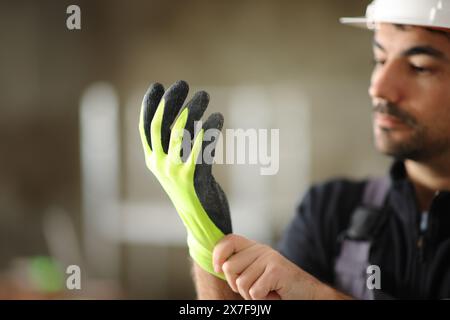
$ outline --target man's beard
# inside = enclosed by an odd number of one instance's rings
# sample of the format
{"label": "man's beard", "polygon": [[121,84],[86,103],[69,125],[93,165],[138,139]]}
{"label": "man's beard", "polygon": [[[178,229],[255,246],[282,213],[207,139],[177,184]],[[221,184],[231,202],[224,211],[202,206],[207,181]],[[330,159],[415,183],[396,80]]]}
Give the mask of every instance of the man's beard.
{"label": "man's beard", "polygon": [[434,157],[450,149],[450,138],[445,139],[435,140],[429,138],[429,130],[418,122],[416,118],[402,110],[396,105],[389,103],[375,104],[373,111],[376,113],[386,114],[397,118],[410,128],[412,132],[409,136],[401,141],[396,140],[390,135],[395,134],[394,129],[384,128],[379,128],[380,132],[375,138],[376,140],[381,139],[384,141],[378,141],[383,147],[379,147],[379,151],[385,154],[400,160],[410,159],[416,161],[424,161]]}
{"label": "man's beard", "polygon": [[420,130],[414,130],[414,133],[410,135],[410,137],[401,141],[396,141],[391,137],[392,129],[384,128],[380,128],[380,132],[375,139],[383,139],[382,143],[383,147],[378,149],[379,151],[396,159],[403,160],[407,159],[416,160],[420,160],[425,158],[426,154],[424,151],[425,147],[424,138],[424,132]]}

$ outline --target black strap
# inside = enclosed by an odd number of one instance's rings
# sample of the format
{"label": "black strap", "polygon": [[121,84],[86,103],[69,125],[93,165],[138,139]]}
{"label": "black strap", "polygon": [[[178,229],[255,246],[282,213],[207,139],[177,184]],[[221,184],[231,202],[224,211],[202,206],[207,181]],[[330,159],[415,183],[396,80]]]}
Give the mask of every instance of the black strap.
{"label": "black strap", "polygon": [[349,227],[343,233],[340,238],[340,245],[341,249],[335,263],[335,283],[337,288],[355,298],[372,300],[375,296],[373,290],[369,290],[366,283],[367,279],[367,275],[366,270],[369,265],[369,255],[373,239],[382,226],[385,220],[385,216],[383,208],[390,188],[390,181],[388,177],[370,179],[366,184],[363,195],[362,205],[356,208],[352,215]]}

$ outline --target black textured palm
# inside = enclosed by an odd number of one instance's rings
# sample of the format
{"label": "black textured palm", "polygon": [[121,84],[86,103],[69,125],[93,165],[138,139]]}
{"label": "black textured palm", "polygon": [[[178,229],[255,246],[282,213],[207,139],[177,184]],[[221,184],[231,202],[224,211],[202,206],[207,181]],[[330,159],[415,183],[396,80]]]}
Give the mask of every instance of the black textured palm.
{"label": "black textured palm", "polygon": [[[161,84],[157,83],[151,85],[146,94],[143,102],[145,107],[144,116],[144,129],[147,140],[150,147],[152,150],[150,126],[157,108],[162,98],[165,100],[165,108],[162,120],[161,131],[161,142],[163,150],[167,154],[169,146],[171,127],[179,113],[180,113],[189,90],[188,84],[184,81],[177,81],[164,93],[164,88]],[[232,232],[232,227],[229,206],[225,193],[220,186],[215,180],[212,174],[212,164],[202,161],[197,161],[194,176],[194,187],[201,204],[210,218],[215,224],[224,234],[228,234]],[[209,96],[205,91],[200,91],[195,94],[185,107],[189,109],[188,117],[185,128],[189,131],[192,138],[194,134],[194,122],[200,120],[204,113],[209,103]],[[205,131],[209,129],[222,129],[224,119],[221,113],[212,113],[203,124],[202,127]],[[215,135],[211,141],[203,141],[202,146],[202,152],[199,157],[203,156],[205,148],[213,149],[213,156],[218,137]],[[188,155],[183,154],[181,158],[186,159]],[[183,144],[187,143],[191,144],[191,141],[183,141]]]}

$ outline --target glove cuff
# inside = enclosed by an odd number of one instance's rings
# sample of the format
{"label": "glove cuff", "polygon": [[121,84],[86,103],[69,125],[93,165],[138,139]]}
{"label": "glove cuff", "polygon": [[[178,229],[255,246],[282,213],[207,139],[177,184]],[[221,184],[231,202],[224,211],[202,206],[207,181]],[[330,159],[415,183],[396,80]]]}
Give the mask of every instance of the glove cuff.
{"label": "glove cuff", "polygon": [[225,277],[223,273],[217,273],[214,271],[212,257],[212,252],[213,248],[206,248],[199,242],[195,238],[191,233],[188,233],[187,240],[190,255],[195,262],[204,270],[213,275],[225,281]]}

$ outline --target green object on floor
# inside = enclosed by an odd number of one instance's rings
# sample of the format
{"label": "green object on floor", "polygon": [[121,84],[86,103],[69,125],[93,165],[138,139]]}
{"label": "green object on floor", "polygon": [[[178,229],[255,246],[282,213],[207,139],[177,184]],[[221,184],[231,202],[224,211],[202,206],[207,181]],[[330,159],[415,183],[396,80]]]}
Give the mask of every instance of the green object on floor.
{"label": "green object on floor", "polygon": [[61,267],[59,263],[54,259],[50,257],[46,256],[38,256],[31,259],[29,267],[29,271],[32,283],[40,292],[50,293],[55,292],[61,291],[64,286],[64,275]]}

